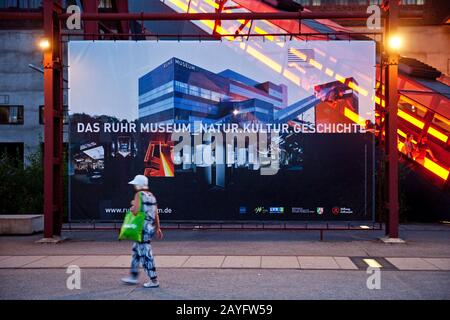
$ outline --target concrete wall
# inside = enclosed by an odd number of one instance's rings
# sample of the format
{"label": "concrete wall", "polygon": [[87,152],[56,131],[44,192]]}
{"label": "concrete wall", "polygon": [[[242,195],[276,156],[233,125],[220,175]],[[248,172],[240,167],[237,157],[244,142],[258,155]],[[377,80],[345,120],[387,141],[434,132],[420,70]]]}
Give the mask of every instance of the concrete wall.
{"label": "concrete wall", "polygon": [[[447,76],[450,75],[450,25],[436,25],[434,26],[403,26],[399,27],[399,34],[401,34],[404,39],[403,47],[400,51],[400,55],[417,59],[437,69]],[[364,27],[350,27],[350,29],[360,32],[372,32]],[[381,36],[376,36],[377,41],[381,41]]]}
{"label": "concrete wall", "polygon": [[404,47],[400,52],[403,55],[408,57],[415,58],[437,69],[446,75],[450,75],[450,26],[443,25],[441,26],[429,26],[401,27],[399,31],[403,36],[405,40]]}
{"label": "concrete wall", "polygon": [[[38,67],[42,68],[42,52],[37,49],[36,42],[42,34],[42,30],[0,30],[0,51],[1,55],[0,64],[0,95],[7,95],[9,99],[9,105],[24,105],[24,125],[0,125],[0,142],[20,142],[24,143],[24,157],[25,163],[29,154],[37,151],[44,137],[44,126],[39,123],[39,106],[44,105],[43,82],[43,74],[28,67],[30,63]],[[67,141],[67,132],[65,135],[65,141]]]}

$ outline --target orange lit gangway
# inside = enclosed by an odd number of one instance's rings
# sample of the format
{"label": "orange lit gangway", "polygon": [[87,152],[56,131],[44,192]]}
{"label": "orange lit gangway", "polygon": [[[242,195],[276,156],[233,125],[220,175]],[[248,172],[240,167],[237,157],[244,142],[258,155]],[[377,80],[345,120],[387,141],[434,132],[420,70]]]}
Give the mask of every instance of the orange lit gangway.
{"label": "orange lit gangway", "polygon": [[[420,170],[438,185],[449,187],[450,157],[449,137],[450,133],[450,87],[436,79],[441,75],[438,71],[413,59],[401,58],[399,66],[399,111],[398,146],[400,151],[404,151],[403,145],[408,134],[413,135],[413,143],[418,144],[419,140],[426,136],[430,152],[422,159],[414,157],[408,160],[416,166],[426,170]],[[362,37],[330,20],[322,19],[313,20],[307,19],[301,21],[295,20],[271,20],[251,21],[247,20],[225,21],[192,21],[200,28],[206,32],[212,34],[244,36],[251,33],[261,35],[265,41],[282,47],[287,38],[275,34],[285,33],[289,35],[295,33],[295,38],[303,40],[346,40],[353,39],[358,40]],[[262,1],[248,0],[165,0],[164,3],[175,11],[195,13],[205,12],[279,12],[280,10]],[[251,55],[270,68],[280,73],[289,81],[300,84],[301,70],[283,69],[283,62],[277,60],[272,57],[268,57],[251,45],[240,45],[242,50]],[[293,52],[301,59],[338,81],[344,81],[343,77],[333,72],[333,70],[313,59],[305,56],[300,52]],[[378,88],[377,93],[372,99],[377,107],[377,127],[382,130],[384,105],[383,94],[384,88]],[[345,117],[359,124],[365,123],[364,115],[352,113],[343,108]],[[366,88],[370,88],[368,83],[355,84],[350,82],[348,87],[367,96]],[[379,66],[377,66],[377,79],[380,79]],[[229,41],[237,37],[225,36]],[[382,134],[379,140],[383,140]]]}
{"label": "orange lit gangway", "polygon": [[[442,76],[439,71],[414,59],[406,58],[401,58],[399,65],[399,75],[398,88],[399,92],[398,115],[398,148],[406,157],[406,151],[404,146],[407,136],[411,135],[413,144],[416,150],[420,145],[420,141],[426,136],[429,152],[426,152],[425,157],[417,156],[417,150],[412,155],[412,159],[406,159],[424,168],[430,173],[436,183],[449,186],[450,156],[450,87],[438,79]],[[384,87],[378,81],[376,103],[378,124],[383,127],[384,95]]]}

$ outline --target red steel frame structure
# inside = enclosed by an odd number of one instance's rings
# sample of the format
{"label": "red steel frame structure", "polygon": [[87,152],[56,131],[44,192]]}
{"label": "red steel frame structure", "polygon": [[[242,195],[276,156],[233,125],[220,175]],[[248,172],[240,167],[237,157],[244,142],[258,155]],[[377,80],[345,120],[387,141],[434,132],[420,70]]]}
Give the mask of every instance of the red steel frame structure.
{"label": "red steel frame structure", "polygon": [[61,232],[63,211],[63,144],[63,65],[61,40],[61,27],[59,17],[62,11],[61,7],[53,1],[45,0],[43,10],[44,34],[49,40],[51,45],[49,49],[44,52],[43,62],[44,68],[44,99],[45,103],[44,110],[44,206],[44,238],[50,238],[55,235],[60,236]]}
{"label": "red steel frame structure", "polygon": [[[45,101],[44,116],[45,120],[44,132],[44,238],[50,238],[61,235],[63,204],[63,185],[62,181],[63,153],[63,73],[62,38],[63,34],[61,23],[70,16],[63,12],[58,0],[43,0],[43,8],[42,13],[0,13],[0,19],[7,20],[43,20],[44,34],[51,44],[50,48],[44,52],[44,93]],[[313,19],[367,19],[370,14],[336,13],[286,12],[244,13],[222,13],[219,9],[214,13],[98,13],[98,0],[85,0],[84,5],[85,12],[81,14],[81,20],[85,22],[84,27],[84,40],[91,40],[99,39],[106,34],[99,33],[99,21],[114,21],[120,23],[119,29],[121,33],[115,35],[123,39],[129,39],[132,35],[129,31],[129,21],[177,21],[210,20],[215,21],[215,25],[220,25],[221,20],[234,20],[241,19],[245,21],[262,20],[292,20]],[[388,201],[386,205],[388,216],[386,223],[386,233],[389,238],[398,238],[398,159],[397,136],[397,112],[398,92],[397,88],[398,66],[398,54],[394,52],[388,52],[385,71],[385,101],[387,107],[385,111],[386,119],[385,161],[387,165],[386,175],[387,181],[387,197]],[[389,35],[395,33],[399,18],[398,1],[390,1],[390,6],[387,12],[387,27]],[[127,0],[117,0],[117,9],[122,12],[127,10]],[[213,37],[223,37],[227,35],[214,33]],[[288,32],[287,36],[297,36]],[[251,34],[245,36],[255,36]]]}
{"label": "red steel frame structure", "polygon": [[[398,112],[398,72],[399,54],[393,50],[388,48],[388,52],[385,70],[384,74],[386,106],[385,115],[385,127],[386,137],[385,146],[386,168],[385,172],[387,184],[387,204],[386,202],[388,216],[386,220],[386,233],[389,238],[398,238],[399,211],[398,188],[398,166],[399,154],[397,142],[398,118],[397,114]],[[399,9],[397,1],[389,1],[389,14],[387,18],[385,37],[396,34],[399,20]],[[388,43],[388,39],[385,39],[384,43]]]}

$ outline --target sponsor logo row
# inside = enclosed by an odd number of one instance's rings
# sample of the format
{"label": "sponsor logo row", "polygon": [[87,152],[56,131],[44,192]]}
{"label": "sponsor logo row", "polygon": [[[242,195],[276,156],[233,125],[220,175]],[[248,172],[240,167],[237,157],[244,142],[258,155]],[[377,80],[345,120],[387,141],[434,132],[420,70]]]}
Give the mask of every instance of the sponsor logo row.
{"label": "sponsor logo row", "polygon": [[[329,209],[322,207],[317,207],[313,209],[309,208],[297,207],[291,207],[291,214],[315,214],[319,215],[330,214],[337,216],[343,214],[348,215],[353,213],[353,209],[346,207],[340,207],[336,206]],[[259,214],[281,214],[286,213],[285,207],[268,207],[260,206],[253,209],[254,210],[250,210],[246,207],[239,207],[239,213],[242,214],[252,213]]]}

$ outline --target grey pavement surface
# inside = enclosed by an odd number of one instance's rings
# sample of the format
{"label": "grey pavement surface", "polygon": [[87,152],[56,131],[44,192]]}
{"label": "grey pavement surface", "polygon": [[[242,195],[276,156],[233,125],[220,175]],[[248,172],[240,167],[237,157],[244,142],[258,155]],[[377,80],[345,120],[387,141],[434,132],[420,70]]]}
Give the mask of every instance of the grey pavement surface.
{"label": "grey pavement surface", "polygon": [[[450,299],[450,226],[442,224],[427,225],[402,225],[400,236],[406,240],[406,244],[384,244],[378,238],[383,236],[383,231],[326,231],[324,241],[319,241],[318,231],[223,231],[201,230],[165,230],[165,240],[154,241],[153,245],[161,286],[157,289],[146,289],[141,286],[123,286],[118,279],[127,274],[130,257],[130,242],[117,242],[117,231],[65,231],[63,235],[67,240],[58,244],[36,244],[43,234],[28,236],[0,236],[0,299],[245,299]],[[366,285],[367,277],[366,268],[370,263],[381,264],[381,290],[369,290]],[[81,267],[81,290],[69,290],[66,286],[66,265],[75,264]]]}
{"label": "grey pavement surface", "polygon": [[[400,236],[408,242],[404,244],[389,245],[381,243],[378,239],[384,235],[384,231],[326,231],[324,237],[324,241],[319,241],[319,233],[315,231],[225,231],[199,230],[166,230],[164,241],[157,240],[152,244],[155,255],[238,255],[333,256],[429,257],[450,257],[450,225],[438,224],[432,225],[401,225]],[[30,236],[0,236],[0,255],[111,255],[121,255],[130,253],[130,243],[126,241],[117,241],[118,230],[107,230],[103,231],[65,231],[62,235],[68,239],[64,242],[56,245],[35,244],[35,241],[42,238],[42,234]]]}
{"label": "grey pavement surface", "polygon": [[[115,270],[81,269],[81,289],[68,290],[66,286],[67,275],[64,269],[30,270],[6,270],[0,270],[0,299],[147,299],[151,300],[164,299],[182,300],[187,299],[199,300],[206,299],[306,299],[424,299],[450,299],[450,280],[449,273],[428,271],[424,272],[410,271],[381,271],[381,289],[369,290],[366,285],[368,274],[364,271],[277,270],[183,269],[174,270],[164,269],[159,272],[161,288],[147,289],[141,285],[131,286],[120,284],[120,278],[126,274],[125,270]],[[146,280],[141,274],[141,283]]]}

